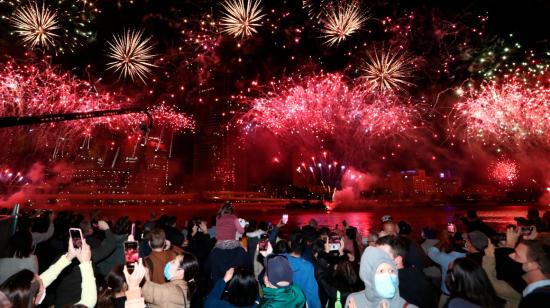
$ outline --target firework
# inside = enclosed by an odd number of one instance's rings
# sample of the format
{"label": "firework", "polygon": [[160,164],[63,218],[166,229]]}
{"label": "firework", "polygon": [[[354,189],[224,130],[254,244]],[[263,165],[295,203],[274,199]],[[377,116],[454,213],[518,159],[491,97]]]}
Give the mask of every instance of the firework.
{"label": "firework", "polygon": [[361,10],[358,3],[354,2],[350,2],[350,3],[339,5],[335,8],[334,7],[328,12],[323,24],[322,32],[324,33],[322,37],[326,39],[325,44],[331,45],[338,44],[359,30],[367,19],[367,17]]}
{"label": "firework", "polygon": [[324,151],[321,157],[312,156],[300,163],[296,168],[296,172],[300,174],[307,185],[314,189],[319,188],[325,193],[333,193],[335,190],[340,188],[342,176],[347,170],[345,165],[340,163],[329,155],[327,151]]}
{"label": "firework", "polygon": [[14,13],[11,22],[17,34],[22,37],[23,43],[31,48],[35,48],[37,46],[47,48],[54,46],[54,40],[59,36],[58,32],[60,28],[56,12],[46,7],[44,2],[40,8],[35,1],[19,8]]}
{"label": "firework", "polygon": [[150,42],[151,37],[144,38],[142,31],[128,30],[121,35],[113,35],[113,40],[108,43],[110,48],[107,56],[114,61],[107,63],[109,69],[119,72],[120,76],[125,77],[129,77],[133,80],[137,77],[145,84],[145,78],[151,73],[151,69],[157,66],[152,63],[152,60],[156,57],[152,53],[153,47]]}
{"label": "firework", "polygon": [[246,4],[243,0],[227,0],[222,5],[224,10],[222,19],[221,17],[220,25],[224,27],[223,32],[238,37],[244,38],[250,36],[254,33],[257,33],[256,27],[261,26],[260,21],[266,15],[262,14],[262,8],[260,7],[261,1],[259,0],[246,0]]}
{"label": "firework", "polygon": [[47,1],[40,2],[37,0],[6,0],[0,1],[0,5],[5,5],[2,11],[8,13],[1,17],[8,20],[14,29],[11,33],[22,38],[23,45],[31,49],[40,48],[46,50],[54,50],[56,54],[61,54],[74,51],[88,41],[93,39],[94,35],[89,28],[96,14],[100,12],[91,1],[83,0],[61,0],[55,1],[55,4],[49,5]]}
{"label": "firework", "polygon": [[[13,63],[8,63],[0,69],[0,117],[15,117],[36,116],[61,113],[86,112],[97,110],[109,110],[131,108],[134,102],[121,94],[97,90],[97,86],[66,73],[61,74],[46,63],[35,65],[18,66]],[[105,129],[109,131],[132,134],[140,130],[141,123],[147,120],[147,116],[143,113],[130,113],[64,122],[44,124],[28,127],[16,127],[1,129],[0,136],[6,146],[5,154],[15,151],[24,150],[22,145],[26,145],[34,149],[42,149],[57,146],[58,142],[75,144],[89,136],[97,129]],[[192,119],[170,107],[161,104],[150,109],[155,126],[165,126],[175,130],[193,130],[194,124]]]}
{"label": "firework", "polygon": [[411,82],[407,81],[411,78],[411,74],[413,70],[412,59],[403,53],[397,52],[393,52],[390,50],[379,52],[375,50],[373,53],[368,53],[368,57],[362,69],[364,74],[363,77],[369,85],[371,87],[380,91],[394,91],[403,90],[404,87],[413,86]]}
{"label": "firework", "polygon": [[519,169],[517,163],[511,160],[507,159],[501,159],[491,164],[489,168],[489,177],[501,185],[506,186],[512,186],[517,181],[518,177],[518,173]]}
{"label": "firework", "polygon": [[302,2],[302,6],[303,8],[307,13],[309,17],[317,20],[321,19],[324,15],[325,9],[330,6],[333,1],[329,0],[303,0]]}
{"label": "firework", "polygon": [[501,144],[511,146],[523,146],[544,144],[548,145],[550,141],[548,137],[550,133],[550,89],[543,86],[533,88],[514,78],[499,82],[493,81],[482,84],[479,88],[459,89],[458,93],[462,93],[462,100],[455,105],[455,127],[466,126],[466,137],[471,137],[486,143]]}
{"label": "firework", "polygon": [[348,162],[361,153],[364,148],[372,145],[378,141],[401,136],[405,137],[412,130],[416,127],[414,123],[418,115],[417,111],[408,104],[402,104],[397,97],[389,93],[385,95],[380,95],[360,85],[351,87],[340,74],[331,74],[310,77],[298,83],[290,82],[290,86],[277,88],[272,92],[268,93],[266,97],[253,99],[251,103],[251,109],[243,116],[238,119],[246,131],[251,131],[258,127],[266,128],[286,143],[298,145],[309,150],[323,148],[323,144],[333,146],[340,152],[346,152],[343,158]]}

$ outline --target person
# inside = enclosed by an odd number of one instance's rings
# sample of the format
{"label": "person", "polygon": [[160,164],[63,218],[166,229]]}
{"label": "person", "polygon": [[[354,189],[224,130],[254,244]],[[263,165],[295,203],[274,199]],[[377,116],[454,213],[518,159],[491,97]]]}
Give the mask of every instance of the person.
{"label": "person", "polygon": [[58,276],[61,271],[70,264],[75,257],[80,261],[80,267],[82,275],[82,282],[80,290],[80,300],[75,305],[82,305],[88,307],[94,307],[97,301],[97,296],[95,279],[91,262],[91,251],[85,240],[82,240],[82,248],[76,249],[70,244],[67,253],[59,258],[60,259],[40,275],[38,275],[28,270],[23,270],[9,277],[0,287],[0,291],[6,295],[14,307],[36,307],[42,303],[46,295],[46,289]]}
{"label": "person", "polygon": [[450,292],[450,297],[447,304],[447,308],[477,308],[481,307],[488,308],[502,307],[497,298],[496,293],[484,270],[477,262],[469,258],[457,258],[450,266],[446,279],[446,283]]}
{"label": "person", "polygon": [[484,222],[477,216],[477,212],[474,210],[468,210],[466,216],[460,218],[463,224],[466,229],[466,234],[475,231],[479,231],[483,233],[490,238],[496,236],[497,232],[492,228]]}
{"label": "person", "polygon": [[107,275],[105,278],[106,286],[103,290],[98,296],[97,308],[124,308],[125,306],[126,298],[125,293],[128,288],[125,280],[124,271],[123,273],[124,266],[120,265],[116,265]]}
{"label": "person", "polygon": [[21,231],[17,231],[9,240],[5,252],[4,257],[0,259],[0,284],[2,284],[7,278],[24,269],[27,269],[36,274],[38,273],[38,259],[32,252],[32,237],[29,232]]}
{"label": "person", "polygon": [[[306,307],[306,299],[304,294],[300,288],[297,285],[293,284],[293,272],[286,256],[273,254],[265,256],[264,262],[265,274],[263,277],[263,281],[265,286],[263,289],[263,296],[260,301],[259,307],[282,308],[301,308]],[[270,243],[268,246],[268,253],[270,253]]]}
{"label": "person", "polygon": [[522,265],[522,269],[525,273],[522,277],[528,284],[523,292],[519,307],[542,307],[547,305],[550,301],[550,256],[548,247],[543,246],[538,240],[522,240],[516,247],[510,258]]}
{"label": "person", "polygon": [[382,306],[392,308],[401,308],[406,305],[409,307],[416,307],[408,303],[400,296],[399,289],[399,284],[397,268],[388,255],[383,251],[375,247],[369,246],[365,250],[361,258],[359,275],[366,288],[362,291],[350,294],[347,299],[345,307],[355,307],[359,308],[368,307],[378,307]]}
{"label": "person", "polygon": [[[164,270],[165,278],[170,282],[163,284],[158,284],[149,280],[145,274],[146,270],[141,259],[136,263],[134,270],[130,276],[126,265],[124,269],[124,273],[128,286],[126,307],[139,307],[143,308],[146,302],[150,308],[173,307],[182,307],[187,308],[191,307],[191,301],[196,289],[195,278],[199,270],[199,264],[195,256],[187,252],[183,252],[165,265]],[[146,281],[142,288],[138,287],[145,275]]]}
{"label": "person", "polygon": [[166,237],[174,246],[182,246],[183,243],[185,239],[184,235],[177,229],[177,219],[175,216],[171,216],[166,219],[165,224],[162,228],[165,231]]}
{"label": "person", "polygon": [[149,234],[150,239],[149,244],[152,250],[150,254],[144,260],[144,262],[149,271],[150,280],[158,284],[165,284],[164,271],[164,267],[167,263],[175,258],[177,254],[182,252],[181,249],[174,248],[169,245],[168,244],[166,239],[164,230],[159,228],[154,228]]}
{"label": "person", "polygon": [[439,242],[428,249],[428,257],[434,262],[440,266],[441,270],[440,286],[442,293],[441,302],[446,302],[449,291],[445,283],[445,279],[447,276],[447,272],[450,263],[451,263],[456,259],[466,256],[466,252],[462,251],[463,245],[463,239],[461,233],[456,233],[450,242],[447,230],[443,230],[440,234]]}
{"label": "person", "polygon": [[388,235],[378,239],[375,246],[387,253],[394,262],[398,270],[399,288],[400,295],[408,302],[421,307],[438,307],[440,293],[439,289],[426,277],[424,273],[414,266],[406,266],[404,260],[407,255],[406,245],[402,238],[397,236]]}
{"label": "person", "polygon": [[54,223],[53,225],[54,217],[54,212],[50,211],[48,214],[49,221],[48,228],[46,232],[32,232],[32,224],[31,227],[27,230],[31,231],[32,241],[32,243],[33,251],[39,243],[44,242],[48,240],[53,236],[54,232]]}
{"label": "person", "polygon": [[505,307],[518,307],[521,299],[521,294],[517,291],[505,281],[497,278],[496,263],[495,253],[496,251],[495,247],[490,240],[484,254],[482,266],[488,277],[498,297],[506,301]]}
{"label": "person", "polygon": [[216,224],[217,228],[216,232],[217,240],[214,248],[210,253],[205,264],[205,270],[211,283],[223,278],[227,270],[232,267],[241,266],[246,266],[252,268],[252,260],[237,238],[237,233],[241,234],[245,234],[244,226],[242,226],[234,212],[234,207],[230,202],[226,202],[218,212]]}
{"label": "person", "polygon": [[543,223],[539,213],[538,209],[534,208],[530,208],[528,211],[527,215],[527,219],[528,219],[530,225],[536,227],[536,230],[541,230],[541,231],[545,229],[545,225]]}
{"label": "person", "polygon": [[388,235],[397,235],[398,231],[397,225],[394,222],[392,216],[388,215],[384,215],[381,219],[382,225],[382,231],[380,232],[378,236],[380,237]]}
{"label": "person", "polygon": [[474,231],[463,235],[465,242],[464,248],[467,253],[467,257],[476,261],[480,266],[482,263],[482,259],[484,254],[484,250],[485,250],[488,244],[489,238],[485,234],[480,231]]}
{"label": "person", "polygon": [[320,308],[321,306],[318,289],[318,285],[315,279],[313,264],[301,257],[301,255],[305,247],[305,240],[301,231],[297,231],[292,234],[290,238],[290,248],[291,252],[289,254],[285,254],[292,269],[293,273],[293,281],[297,286],[301,288],[305,295],[307,300],[308,307],[313,308]]}
{"label": "person", "polygon": [[338,252],[330,251],[330,247],[328,242],[328,238],[316,240],[313,244],[313,254],[315,261],[315,277],[319,286],[319,296],[322,307],[342,307],[350,293],[356,292],[365,288],[358,275],[356,268],[356,264],[351,262],[349,256],[345,254],[344,250],[343,239],[341,240],[341,244]]}
{"label": "person", "polygon": [[206,308],[241,307],[256,307],[259,303],[258,299],[259,291],[258,283],[254,275],[250,269],[243,267],[239,267],[235,268],[230,268],[226,273],[223,279],[218,280],[211,291],[206,298],[204,306]]}
{"label": "person", "polygon": [[131,223],[127,216],[119,218],[113,226],[112,231],[114,240],[115,248],[108,256],[96,263],[97,268],[101,276],[101,277],[105,277],[108,273],[115,265],[119,265],[124,264],[125,260],[124,253],[124,242],[128,240],[128,236],[130,232]]}
{"label": "person", "polygon": [[430,261],[426,254],[420,245],[410,236],[412,232],[412,228],[408,222],[404,221],[399,221],[397,225],[399,230],[398,234],[400,238],[404,243],[406,247],[407,254],[404,259],[404,263],[406,267],[412,267],[416,268],[421,271],[426,267],[430,265]]}

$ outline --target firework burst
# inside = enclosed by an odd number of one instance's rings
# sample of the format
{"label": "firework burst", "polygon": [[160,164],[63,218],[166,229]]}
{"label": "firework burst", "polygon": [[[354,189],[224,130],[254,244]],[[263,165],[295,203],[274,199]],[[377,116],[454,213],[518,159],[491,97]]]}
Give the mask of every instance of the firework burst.
{"label": "firework burst", "polygon": [[137,77],[144,83],[147,76],[151,73],[151,69],[157,66],[152,63],[152,60],[156,57],[152,53],[153,47],[151,43],[150,44],[151,37],[143,38],[143,31],[128,30],[121,35],[113,35],[113,40],[108,43],[110,48],[107,56],[113,60],[107,64],[109,69],[119,72],[120,76],[125,78],[129,76],[133,80]]}
{"label": "firework burst", "polygon": [[363,73],[363,77],[371,88],[382,92],[385,91],[399,91],[404,90],[404,87],[414,86],[409,80],[413,71],[412,58],[408,57],[406,54],[389,50],[381,52],[374,50],[373,54],[368,52],[368,56],[362,68]]}
{"label": "firework burst", "polygon": [[244,38],[250,36],[255,33],[257,33],[256,27],[261,26],[260,20],[265,16],[262,12],[262,8],[260,7],[261,1],[259,0],[246,0],[246,4],[243,0],[227,0],[222,4],[224,11],[221,19],[220,24],[224,28],[223,32],[234,36]]}
{"label": "firework burst", "polygon": [[454,108],[456,112],[455,126],[465,125],[466,129],[466,135],[482,141],[485,145],[486,143],[503,144],[511,147],[546,144],[550,144],[550,89],[543,86],[532,88],[521,81],[513,78],[498,82],[494,81],[481,85],[479,89],[471,88],[467,90],[460,89],[457,93],[462,93],[463,98]]}
{"label": "firework burst", "polygon": [[59,36],[58,32],[60,29],[57,13],[49,8],[43,3],[41,7],[35,2],[16,8],[11,21],[12,26],[16,29],[14,32],[21,37],[25,46],[28,46],[32,49],[38,46],[38,47],[49,48],[55,46],[55,41]]}
{"label": "firework burst", "polygon": [[361,10],[359,4],[355,2],[351,2],[343,5],[338,5],[327,12],[325,20],[323,22],[322,37],[326,39],[325,43],[330,46],[335,44],[337,45],[348,37],[360,30],[363,24],[368,18]]}
{"label": "firework burst", "polygon": [[517,163],[511,160],[507,159],[502,159],[492,163],[489,167],[489,177],[501,185],[506,186],[512,186],[517,181],[519,169]]}

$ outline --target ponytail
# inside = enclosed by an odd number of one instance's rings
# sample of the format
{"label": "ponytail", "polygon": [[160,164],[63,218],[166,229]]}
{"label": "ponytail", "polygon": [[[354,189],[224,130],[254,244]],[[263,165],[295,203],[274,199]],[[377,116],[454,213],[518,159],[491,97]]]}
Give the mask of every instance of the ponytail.
{"label": "ponytail", "polygon": [[97,304],[96,308],[112,308],[114,307],[113,302],[113,300],[115,293],[112,289],[105,287],[98,295]]}

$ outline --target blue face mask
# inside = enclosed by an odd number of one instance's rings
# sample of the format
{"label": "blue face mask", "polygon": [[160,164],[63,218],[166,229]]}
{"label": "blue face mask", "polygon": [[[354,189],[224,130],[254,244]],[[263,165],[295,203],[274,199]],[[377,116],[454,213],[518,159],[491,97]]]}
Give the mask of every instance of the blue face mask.
{"label": "blue face mask", "polygon": [[397,286],[398,280],[397,275],[386,273],[384,274],[375,274],[374,280],[375,284],[375,288],[378,294],[385,299],[389,299],[394,297],[396,293]]}
{"label": "blue face mask", "polygon": [[171,270],[172,264],[173,263],[169,262],[165,265],[164,270],[164,275],[167,280],[170,281],[172,277]]}

